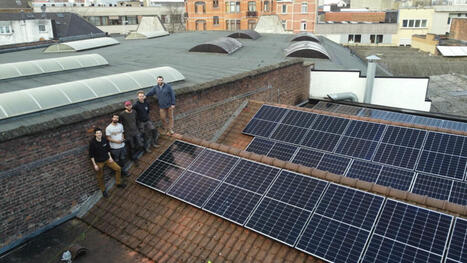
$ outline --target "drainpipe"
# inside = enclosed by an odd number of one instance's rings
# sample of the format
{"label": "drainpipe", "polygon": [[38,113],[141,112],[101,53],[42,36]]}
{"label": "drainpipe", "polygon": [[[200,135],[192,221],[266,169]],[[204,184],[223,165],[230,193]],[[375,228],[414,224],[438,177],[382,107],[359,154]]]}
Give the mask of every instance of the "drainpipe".
{"label": "drainpipe", "polygon": [[380,60],[380,58],[375,55],[372,55],[365,58],[369,61],[368,62],[366,78],[366,87],[364,97],[364,103],[371,104],[372,93],[374,85],[375,72],[376,68],[376,61]]}

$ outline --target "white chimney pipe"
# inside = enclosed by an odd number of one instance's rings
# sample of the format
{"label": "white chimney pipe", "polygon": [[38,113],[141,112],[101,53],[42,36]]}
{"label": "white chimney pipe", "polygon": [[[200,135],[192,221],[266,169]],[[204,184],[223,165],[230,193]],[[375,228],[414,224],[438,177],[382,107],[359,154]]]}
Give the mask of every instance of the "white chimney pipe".
{"label": "white chimney pipe", "polygon": [[380,58],[375,55],[372,55],[365,58],[369,61],[368,62],[366,78],[366,87],[364,97],[364,103],[366,103],[370,104],[371,102],[373,88],[376,68],[376,61],[380,60]]}

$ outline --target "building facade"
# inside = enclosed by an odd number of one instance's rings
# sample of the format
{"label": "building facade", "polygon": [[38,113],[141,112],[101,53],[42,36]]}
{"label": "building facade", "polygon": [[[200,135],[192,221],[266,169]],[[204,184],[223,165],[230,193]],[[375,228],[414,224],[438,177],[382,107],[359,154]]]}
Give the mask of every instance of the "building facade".
{"label": "building facade", "polygon": [[52,23],[50,19],[30,19],[26,20],[20,20],[0,21],[0,46],[5,45],[43,41],[50,40],[54,38]]}
{"label": "building facade", "polygon": [[314,32],[314,27],[316,19],[316,1],[312,0],[284,0],[275,2],[267,0],[241,1],[211,0],[204,1],[196,0],[189,0],[184,3],[188,17],[186,25],[188,31],[219,30],[226,30],[230,31],[241,30],[254,29],[260,16],[265,15],[278,15],[286,31],[298,32],[303,31]]}
{"label": "building facade", "polygon": [[398,30],[397,34],[393,38],[393,45],[404,46],[411,45],[412,35],[425,35],[431,31],[433,25],[433,21],[434,9],[430,7],[428,8],[403,8],[399,10],[398,26]]}
{"label": "building facade", "polygon": [[391,46],[393,41],[393,37],[397,32],[397,23],[351,23],[345,22],[343,23],[318,23],[316,26],[316,33],[322,35],[335,42],[343,45],[358,46]]}
{"label": "building facade", "polygon": [[[185,30],[184,7],[183,2],[169,2],[159,6],[144,7],[140,6],[135,7],[133,6],[73,6],[51,6],[47,7],[47,12],[67,12],[76,13],[101,30],[110,34],[127,34],[131,31],[135,31],[137,28],[142,16],[158,16],[168,32],[177,32]],[[40,7],[35,7],[34,12],[40,12]]]}
{"label": "building facade", "polygon": [[450,38],[462,41],[467,41],[467,18],[459,19],[461,18],[456,18],[452,20],[452,22],[450,30],[450,35],[449,33]]}
{"label": "building facade", "polygon": [[451,28],[452,20],[456,18],[467,18],[467,4],[462,5],[458,5],[442,6],[434,6],[433,25],[432,29],[430,33],[442,35],[449,33]]}

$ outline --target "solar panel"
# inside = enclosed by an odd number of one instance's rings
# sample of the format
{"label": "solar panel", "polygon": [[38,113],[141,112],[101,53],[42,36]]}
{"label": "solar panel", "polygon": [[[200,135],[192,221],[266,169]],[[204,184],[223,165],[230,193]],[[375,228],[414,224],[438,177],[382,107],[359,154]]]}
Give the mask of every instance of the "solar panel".
{"label": "solar panel", "polygon": [[340,135],[320,131],[310,130],[306,136],[302,144],[303,145],[313,148],[319,149],[327,151],[332,152],[339,140],[340,136]]}
{"label": "solar panel", "polygon": [[278,123],[257,119],[252,119],[248,124],[243,131],[243,133],[248,134],[253,136],[257,136],[268,137],[275,128],[277,124]]}
{"label": "solar panel", "polygon": [[275,177],[280,169],[253,162],[242,159],[232,170],[226,178],[225,182],[260,194],[264,194],[264,193]]}
{"label": "solar panel", "polygon": [[234,156],[219,152],[207,149],[199,155],[199,157],[187,169],[198,173],[215,179],[222,180],[227,174],[239,159],[239,158]]}
{"label": "solar panel", "polygon": [[425,195],[442,200],[449,200],[449,195],[451,191],[453,181],[449,179],[428,175],[422,174],[418,174],[415,181],[412,192],[418,194]]}
{"label": "solar panel", "polygon": [[277,107],[266,105],[262,105],[262,106],[255,115],[254,118],[266,120],[274,122],[279,122],[282,118],[287,112],[288,110],[284,108]]}
{"label": "solar panel", "polygon": [[374,153],[379,142],[368,140],[349,137],[344,136],[339,143],[337,147],[336,152],[337,153],[353,157],[369,160],[371,160]]}
{"label": "solar panel", "polygon": [[456,218],[448,249],[447,254],[447,259],[456,262],[467,262],[467,220],[458,217]]}
{"label": "solar panel", "polygon": [[266,196],[306,210],[312,211],[315,206],[327,183],[328,182],[323,181],[307,176],[283,170],[271,187]]}
{"label": "solar panel", "polygon": [[271,136],[271,138],[281,141],[288,142],[288,143],[299,144],[306,133],[307,129],[299,127],[288,125],[283,124],[279,124],[275,131],[274,132]]}
{"label": "solar panel", "polygon": [[382,168],[382,166],[378,164],[376,164],[369,162],[354,160],[349,170],[346,174],[347,177],[355,178],[361,180],[363,180],[369,182],[376,182],[378,178],[380,172]]}
{"label": "solar panel", "polygon": [[174,185],[170,189],[167,194],[198,207],[201,207],[215,189],[221,182],[217,180],[188,171],[186,171]]}
{"label": "solar panel", "polygon": [[382,142],[387,143],[414,148],[421,148],[426,132],[421,130],[409,128],[393,126],[388,126],[384,136],[383,137]]}
{"label": "solar panel", "polygon": [[297,152],[297,153],[292,161],[294,163],[303,165],[309,167],[316,168],[318,165],[324,154],[324,153],[308,149],[302,148]]}
{"label": "solar panel", "polygon": [[298,147],[292,145],[276,142],[270,151],[267,155],[268,156],[274,158],[281,159],[279,160],[289,161],[297,149]]}
{"label": "solar panel", "polygon": [[185,168],[189,166],[193,161],[196,157],[204,148],[191,144],[179,141],[175,141],[159,158],[159,160]]}
{"label": "solar panel", "polygon": [[427,140],[424,149],[429,151],[449,154],[467,157],[467,142],[466,137],[442,133],[430,132],[429,131]]}
{"label": "solar panel", "polygon": [[381,124],[361,121],[356,121],[354,120],[350,122],[349,126],[345,132],[344,135],[357,138],[376,141],[379,141],[384,130],[386,126]]}
{"label": "solar panel", "polygon": [[388,199],[382,211],[362,262],[440,262],[443,256],[443,252],[446,245],[452,220],[452,216],[443,214],[397,201]]}
{"label": "solar panel", "polygon": [[451,191],[449,199],[450,202],[453,202],[462,205],[467,205],[467,182],[465,182],[453,181],[453,185]]}
{"label": "solar panel", "polygon": [[304,112],[302,111],[290,110],[281,122],[282,123],[286,124],[305,128],[309,128],[313,122],[317,115],[312,113]]}
{"label": "solar panel", "polygon": [[226,183],[222,183],[221,185],[209,199],[202,208],[213,213],[221,217],[236,223],[242,225],[244,224],[248,216],[253,210],[257,203],[260,201],[261,195],[255,193]]}
{"label": "solar panel", "polygon": [[319,163],[317,168],[324,171],[328,171],[339,175],[343,175],[351,159],[343,157],[330,154],[325,154]]}
{"label": "solar panel", "polygon": [[417,168],[418,171],[426,172],[445,176],[450,178],[454,178],[462,180],[464,177],[464,172],[466,168],[467,162],[467,157],[461,157],[448,154],[438,153],[427,151],[423,151],[420,158]]}
{"label": "solar panel", "polygon": [[405,168],[412,169],[414,168],[420,150],[413,148],[388,144],[384,143],[381,143],[375,155],[374,160],[376,162],[393,165]]}
{"label": "solar panel", "polygon": [[384,166],[376,182],[376,183],[381,185],[390,187],[401,190],[408,191],[411,185],[414,176],[414,172],[397,168],[390,167]]}
{"label": "solar panel", "polygon": [[330,184],[311,219],[304,231],[297,244],[297,248],[311,254],[326,260],[336,262],[358,262],[375,221],[384,201],[383,197],[367,193],[350,188],[332,184]]}
{"label": "solar panel", "polygon": [[311,129],[317,130],[334,133],[338,134],[342,134],[344,131],[349,121],[348,119],[341,118],[324,115],[318,115],[318,116],[315,121],[311,127]]}
{"label": "solar panel", "polygon": [[156,190],[163,192],[165,192],[176,179],[178,179],[184,170],[176,166],[163,162],[157,159],[151,166],[136,179],[137,182],[144,185]]}
{"label": "solar panel", "polygon": [[273,141],[266,139],[255,137],[250,143],[247,148],[246,151],[252,152],[263,155],[267,155],[275,143]]}
{"label": "solar panel", "polygon": [[311,212],[265,197],[261,202],[247,223],[246,227],[264,234],[272,238],[280,241],[292,246],[294,245],[303,227]]}

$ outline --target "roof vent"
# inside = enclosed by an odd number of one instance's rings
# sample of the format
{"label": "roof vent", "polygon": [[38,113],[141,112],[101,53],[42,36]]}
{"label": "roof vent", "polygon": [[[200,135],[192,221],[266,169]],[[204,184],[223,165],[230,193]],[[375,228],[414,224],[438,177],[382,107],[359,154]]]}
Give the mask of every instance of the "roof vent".
{"label": "roof vent", "polygon": [[243,46],[239,41],[230,37],[223,37],[198,45],[188,50],[191,52],[204,52],[221,53],[232,54]]}
{"label": "roof vent", "polygon": [[297,34],[292,37],[291,41],[312,41],[318,43],[320,43],[320,41],[317,36],[311,33],[307,32],[303,32],[298,34]]}
{"label": "roof vent", "polygon": [[293,57],[314,58],[319,58],[330,59],[329,55],[324,48],[324,47],[317,43],[308,41],[301,41],[297,42],[293,42],[293,43],[289,45],[289,47],[285,49],[286,57]]}
{"label": "roof vent", "polygon": [[255,40],[261,37],[261,35],[257,32],[253,30],[241,30],[243,31],[238,31],[233,33],[227,36],[233,38],[238,38],[251,39]]}

